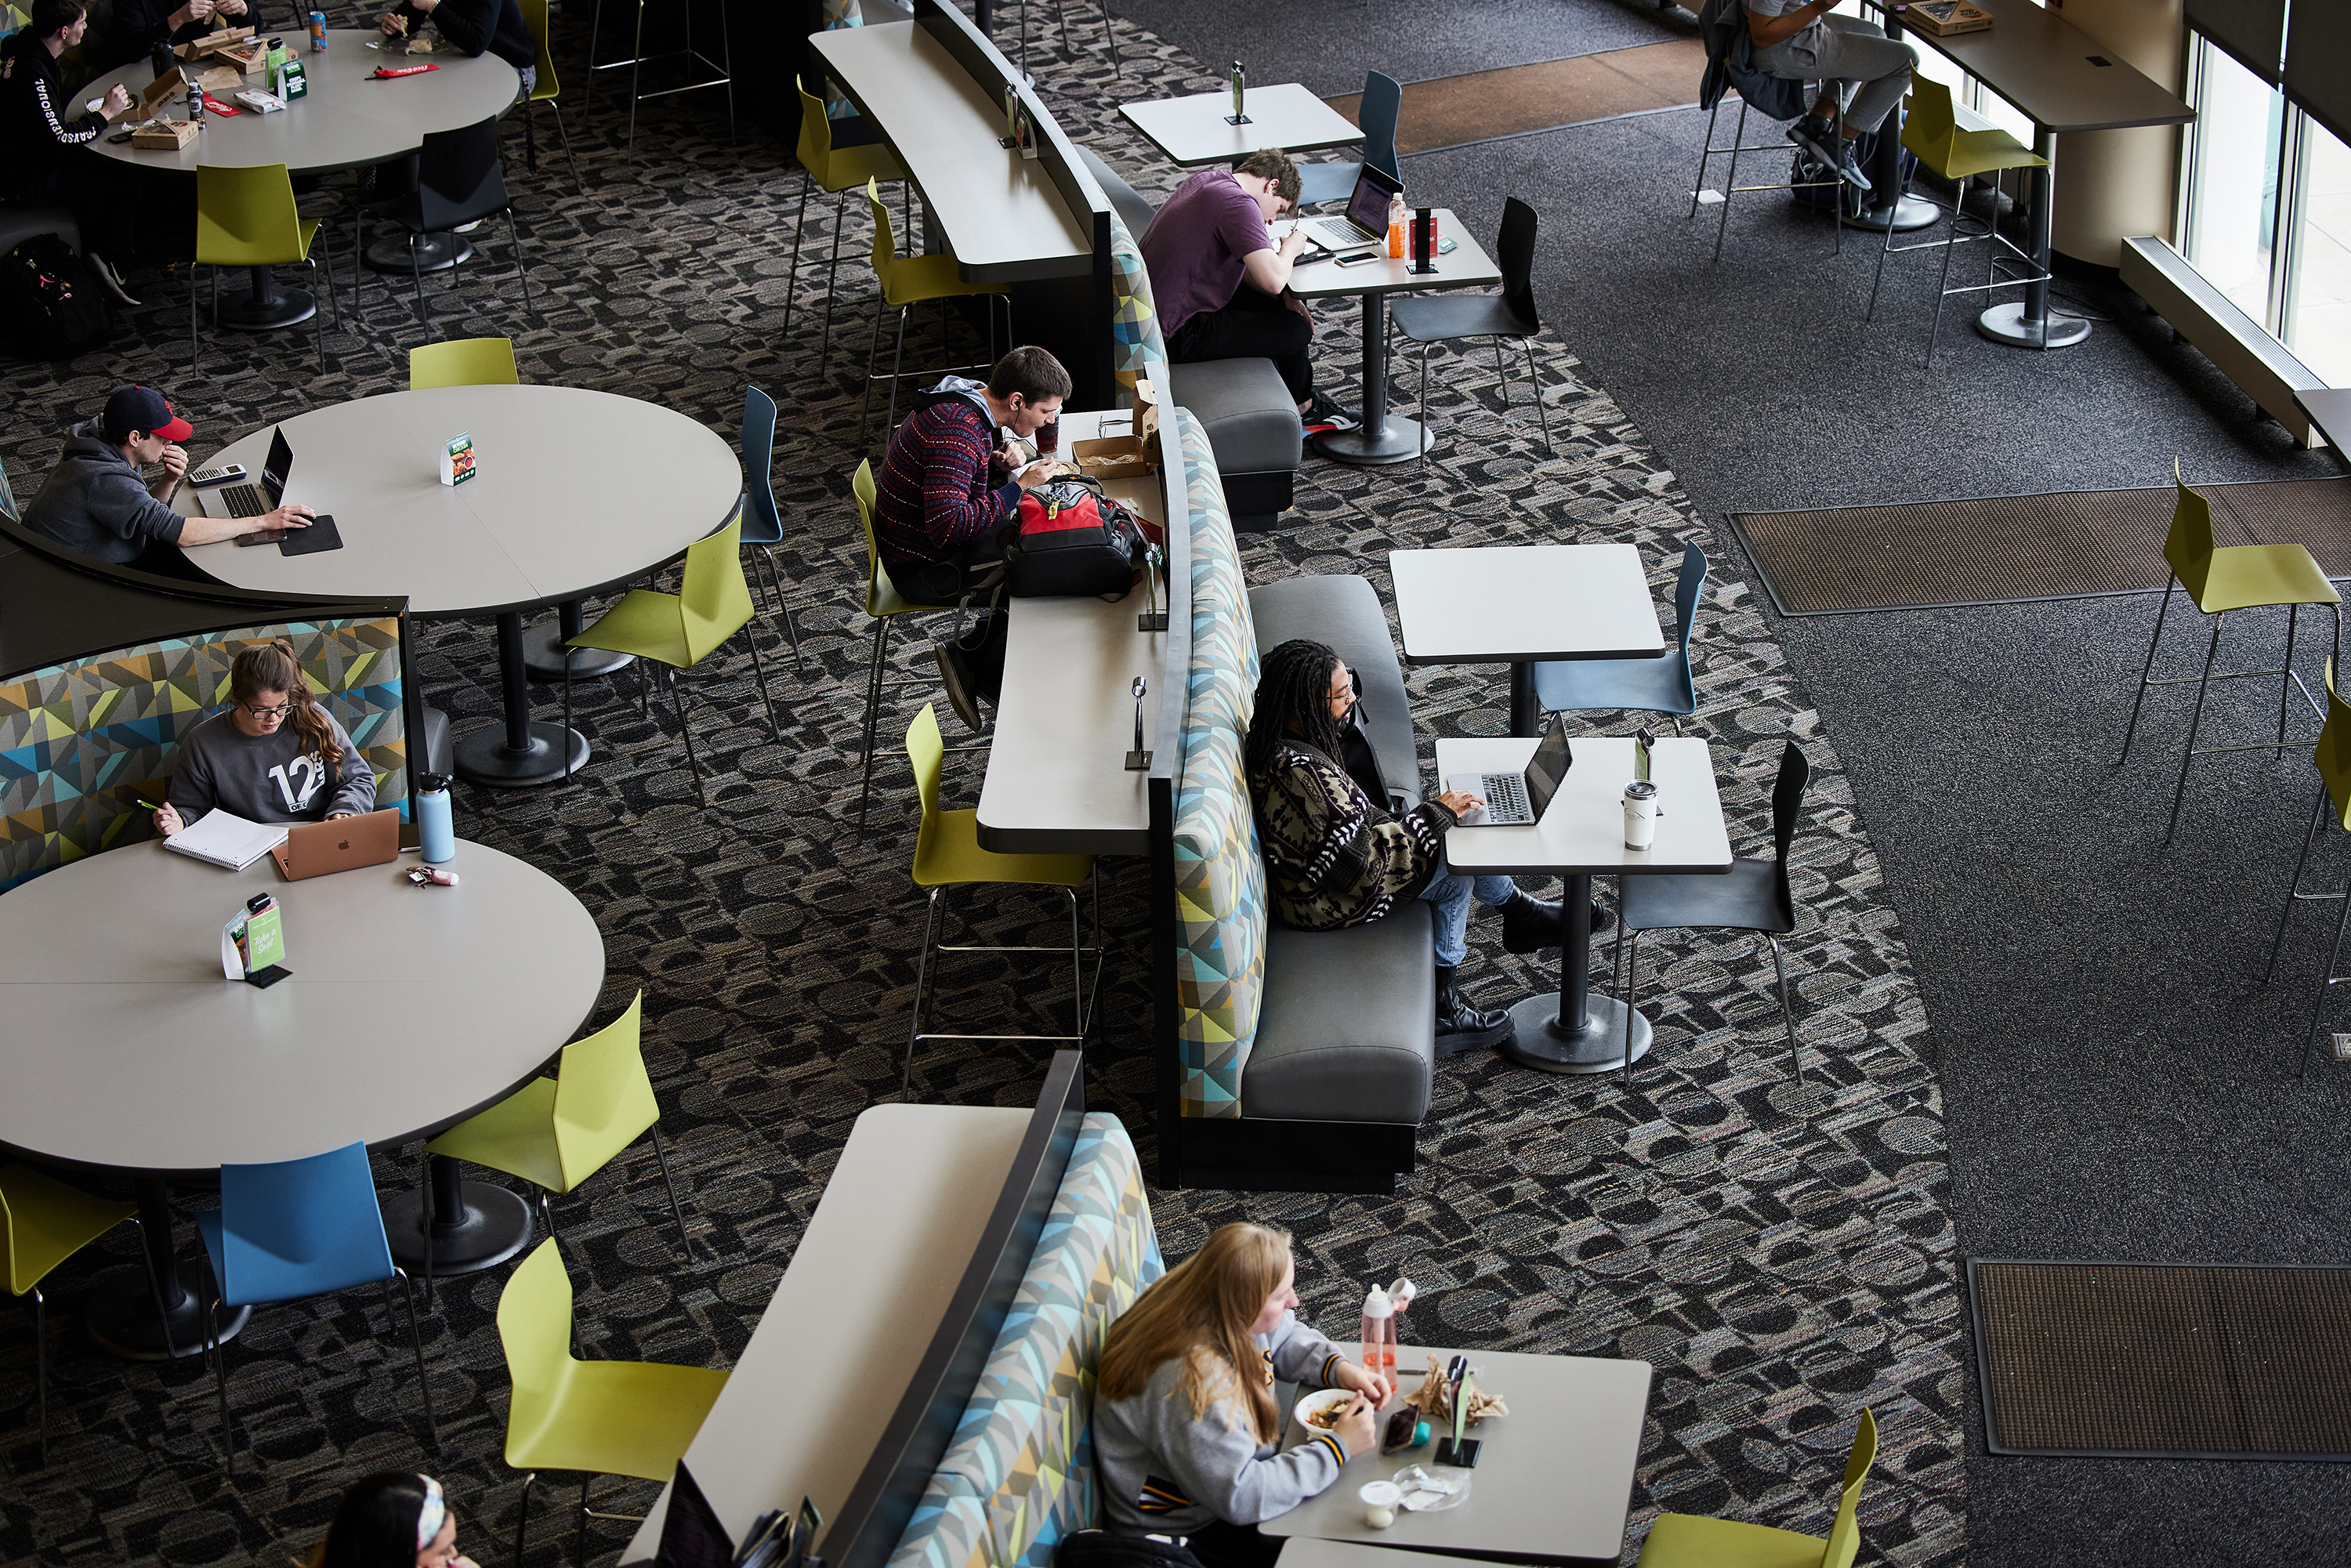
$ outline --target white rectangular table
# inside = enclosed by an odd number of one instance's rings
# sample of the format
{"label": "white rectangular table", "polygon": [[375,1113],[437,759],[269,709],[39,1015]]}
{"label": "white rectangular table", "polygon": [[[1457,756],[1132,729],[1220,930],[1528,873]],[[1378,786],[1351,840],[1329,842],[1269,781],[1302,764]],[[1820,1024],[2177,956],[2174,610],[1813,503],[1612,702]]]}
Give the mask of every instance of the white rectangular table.
{"label": "white rectangular table", "polygon": [[[908,1386],[924,1347],[941,1322],[1012,1166],[1032,1114],[1026,1109],[883,1103],[861,1113],[810,1220],[753,1335],[683,1459],[725,1528],[739,1542],[758,1513],[811,1497],[828,1520],[838,1514]],[[669,1493],[666,1486],[621,1561],[650,1563],[657,1553]]]}
{"label": "white rectangular table", "polygon": [[1363,141],[1363,131],[1301,84],[1290,83],[1246,88],[1244,110],[1249,124],[1231,125],[1231,90],[1123,104],[1120,112],[1172,162],[1185,168],[1235,162],[1258,150],[1310,151],[1350,145]]}
{"label": "white rectangular table", "polygon": [[1389,556],[1406,664],[1511,664],[1510,735],[1535,736],[1541,718],[1533,695],[1531,664],[1555,660],[1601,660],[1663,656],[1667,647],[1637,548],[1625,543],[1393,550]]}
{"label": "white rectangular table", "polygon": [[1453,252],[1432,256],[1435,272],[1413,273],[1409,257],[1387,257],[1383,244],[1378,260],[1343,268],[1334,257],[1297,267],[1292,273],[1290,291],[1304,299],[1355,295],[1362,297],[1362,425],[1357,430],[1326,432],[1315,436],[1316,450],[1334,460],[1364,465],[1383,465],[1418,458],[1428,442],[1422,423],[1389,413],[1385,298],[1392,293],[1500,285],[1501,271],[1450,209],[1434,208],[1437,236],[1458,241]]}
{"label": "white rectangular table", "polygon": [[[1482,1444],[1468,1495],[1458,1507],[1439,1512],[1399,1513],[1384,1531],[1370,1528],[1358,1491],[1366,1482],[1388,1479],[1408,1463],[1432,1464],[1437,1444],[1383,1457],[1374,1451],[1353,1458],[1330,1489],[1259,1527],[1270,1537],[1306,1537],[1284,1546],[1280,1568],[1377,1568],[1374,1559],[1352,1543],[1474,1555],[1615,1562],[1620,1554],[1644,1428],[1653,1367],[1642,1361],[1468,1350],[1473,1379],[1505,1400],[1512,1414],[1488,1417],[1468,1434]],[[1416,1389],[1432,1354],[1443,1367],[1453,1353],[1407,1345],[1399,1351],[1397,1368],[1402,1393]],[[1290,1416],[1289,1440],[1303,1437]]]}
{"label": "white rectangular table", "polygon": [[[1593,874],[1728,873],[1733,859],[1706,741],[1696,738],[1660,738],[1653,748],[1652,771],[1659,808],[1655,841],[1647,850],[1627,850],[1623,841],[1622,790],[1635,777],[1635,741],[1628,737],[1578,737],[1569,742],[1573,764],[1538,824],[1529,827],[1456,827],[1446,835],[1449,868],[1464,875],[1561,874],[1566,928],[1558,998],[1538,994],[1510,1009],[1516,1032],[1502,1052],[1522,1065],[1559,1073],[1589,1074],[1628,1066],[1648,1051],[1652,1035],[1646,1019],[1615,998],[1592,993],[1589,987],[1590,879]],[[1438,739],[1436,762],[1440,783],[1457,773],[1521,771],[1538,745],[1532,738]]]}
{"label": "white rectangular table", "polygon": [[[1137,619],[1155,605],[1140,583],[1122,601],[1111,604],[1094,597],[1009,599],[1003,680],[977,816],[978,842],[994,852],[1144,854],[1148,850],[1148,771],[1125,768],[1126,753],[1134,747],[1135,678],[1147,683],[1142,705],[1145,749],[1157,728],[1167,632],[1139,631]],[[1105,481],[1107,493],[1151,521],[1165,524],[1164,474]],[[1126,433],[1128,415],[1115,411],[1061,414],[1061,451],[1077,442]],[[1164,591],[1155,608],[1165,612]]]}

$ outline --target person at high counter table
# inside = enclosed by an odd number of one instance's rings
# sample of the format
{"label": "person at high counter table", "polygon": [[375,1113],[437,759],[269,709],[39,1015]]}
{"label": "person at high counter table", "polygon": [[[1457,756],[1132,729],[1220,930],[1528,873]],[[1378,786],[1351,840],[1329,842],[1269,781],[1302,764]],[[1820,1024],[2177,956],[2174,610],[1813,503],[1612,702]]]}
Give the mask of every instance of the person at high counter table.
{"label": "person at high counter table", "polygon": [[1917,55],[1908,45],[1887,37],[1881,27],[1855,16],[1831,15],[1835,0],[1743,0],[1755,68],[1770,76],[1794,80],[1821,79],[1823,89],[1810,113],[1789,129],[1788,137],[1810,148],[1858,190],[1868,191],[1871,183],[1860,169],[1855,144],[1860,134],[1876,131],[1907,90]]}
{"label": "person at high counter table", "polygon": [[[1504,949],[1516,955],[1560,946],[1565,938],[1562,904],[1531,898],[1505,875],[1466,877],[1451,873],[1444,856],[1444,834],[1482,801],[1465,791],[1444,791],[1397,817],[1348,770],[1343,729],[1358,697],[1352,675],[1336,653],[1324,643],[1295,638],[1265,653],[1243,755],[1277,917],[1298,929],[1322,932],[1372,924],[1416,896],[1432,904],[1437,1049],[1440,1056],[1499,1044],[1515,1034],[1509,1011],[1479,1009],[1459,992],[1455,976],[1467,956],[1467,920],[1471,902],[1501,909]],[[1592,933],[1604,929],[1614,917],[1595,903],[1592,907]]]}
{"label": "person at high counter table", "polygon": [[0,203],[17,207],[64,205],[73,210],[84,255],[103,287],[121,304],[136,305],[121,273],[134,256],[141,183],[137,171],[110,160],[87,157],[82,152],[131,110],[132,97],[120,83],[110,89],[94,113],[72,104],[58,61],[62,53],[81,44],[89,26],[87,0],[33,0],[28,25],[0,42]]}
{"label": "person at high counter table", "polygon": [[517,101],[526,100],[535,86],[536,45],[516,0],[406,0],[382,14],[379,28],[388,37],[410,36],[421,23],[429,20],[451,47],[471,57],[492,52],[516,68],[520,78]]}
{"label": "person at high counter table", "polygon": [[[915,603],[956,604],[1002,559],[1000,532],[1019,517],[1019,497],[1055,472],[1056,460],[1043,457],[1014,467],[1018,455],[1000,430],[1026,441],[1058,417],[1073,384],[1065,367],[1045,349],[1027,345],[1010,350],[993,366],[986,383],[952,374],[917,396],[913,411],[892,434],[876,482],[875,535],[882,563],[898,591]],[[942,642],[935,651],[951,704],[969,728],[983,727],[977,699],[994,695],[995,677],[985,653],[976,661],[969,650],[1001,649],[992,635],[998,616],[966,628],[962,643]]]}
{"label": "person at high counter table", "polygon": [[1306,425],[1315,430],[1354,429],[1359,422],[1315,389],[1309,350],[1315,329],[1304,302],[1287,291],[1293,269],[1309,239],[1295,228],[1276,244],[1269,223],[1297,206],[1302,181],[1294,161],[1280,151],[1259,151],[1231,169],[1205,169],[1188,177],[1162,206],[1139,241],[1171,363],[1232,359],[1269,358],[1280,372]]}
{"label": "person at high counter table", "polygon": [[[300,504],[287,504],[261,516],[225,519],[183,517],[168,505],[185,476],[188,460],[181,444],[193,430],[155,390],[134,384],[111,394],[99,419],[73,425],[58,463],[24,510],[24,526],[95,559],[185,578],[199,577],[177,547],[207,544],[267,529],[308,527],[314,512]],[[150,465],[162,470],[152,482],[141,476]]]}
{"label": "person at high counter table", "polygon": [[[1153,1283],[1108,1329],[1099,1364],[1093,1425],[1094,1453],[1108,1527],[1117,1532],[1176,1536],[1207,1568],[1267,1568],[1281,1548],[1257,1527],[1330,1488],[1351,1456],[1371,1451],[1376,1441],[1374,1413],[1395,1389],[1385,1377],[1347,1360],[1326,1337],[1296,1319],[1295,1266],[1287,1232],[1238,1221],[1217,1228],[1198,1251]],[[1333,1427],[1286,1453],[1274,1452],[1286,1418],[1270,1396],[1277,1379],[1353,1391],[1359,1395]]]}
{"label": "person at high counter table", "polygon": [[341,726],[312,697],[289,639],[280,638],[244,648],[231,665],[231,706],[199,725],[183,739],[165,804],[153,814],[158,831],[169,837],[218,808],[251,821],[269,823],[314,821],[357,815],[373,809],[375,778]]}

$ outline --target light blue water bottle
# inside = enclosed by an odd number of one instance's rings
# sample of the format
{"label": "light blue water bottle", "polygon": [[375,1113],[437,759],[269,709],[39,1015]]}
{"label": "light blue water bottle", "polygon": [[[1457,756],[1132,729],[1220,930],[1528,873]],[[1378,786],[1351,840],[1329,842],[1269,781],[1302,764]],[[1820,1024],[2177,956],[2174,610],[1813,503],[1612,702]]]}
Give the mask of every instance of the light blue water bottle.
{"label": "light blue water bottle", "polygon": [[455,842],[448,775],[426,774],[420,776],[420,790],[415,803],[422,858],[429,863],[444,863],[454,858]]}

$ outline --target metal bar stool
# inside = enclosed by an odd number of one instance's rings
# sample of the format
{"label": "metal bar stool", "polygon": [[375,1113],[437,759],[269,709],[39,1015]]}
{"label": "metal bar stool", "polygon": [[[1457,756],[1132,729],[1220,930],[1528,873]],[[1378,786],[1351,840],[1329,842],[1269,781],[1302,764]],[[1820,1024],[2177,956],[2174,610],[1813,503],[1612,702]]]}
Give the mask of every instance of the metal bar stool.
{"label": "metal bar stool", "polygon": [[2331,800],[2337,823],[2351,832],[2351,707],[2336,694],[2332,660],[2325,672],[2326,717],[2313,755],[2319,779],[2313,810],[2283,909],[2263,980],[2266,985],[2273,977],[2285,932],[2297,901],[2341,903],[2330,956],[2318,986],[2310,1023],[2304,1032],[2297,1058],[2297,1077],[2305,1076],[2311,1040],[2316,1033],[2327,993],[2332,987],[2351,977],[2335,973],[2347,923],[2351,921],[2351,892],[2317,893],[2301,891],[2301,878],[2322,817]]}
{"label": "metal bar stool", "polygon": [[[1727,225],[1730,197],[1734,193],[1809,189],[1844,184],[1843,179],[1833,172],[1827,180],[1740,185],[1736,183],[1739,158],[1741,153],[1782,151],[1793,153],[1793,143],[1745,144],[1743,139],[1749,104],[1742,95],[1732,144],[1718,147],[1712,142],[1721,100],[1709,111],[1709,120],[1688,217],[1694,221],[1699,202],[1706,190],[1706,169],[1711,157],[1728,155],[1731,161],[1721,200],[1722,210],[1712,257],[1719,264]],[[1832,254],[1840,254],[1845,198],[1840,191],[1835,205],[1835,234]]]}
{"label": "metal bar stool", "polygon": [[[700,51],[694,43],[693,17],[694,0],[681,0],[683,17],[681,47],[651,56],[643,55],[643,33],[648,0],[634,0],[636,12],[631,57],[600,62],[596,57],[603,0],[599,0],[591,20],[590,56],[590,73],[583,98],[592,95],[597,72],[626,67],[632,70],[632,92],[627,144],[632,151],[637,106],[641,101],[722,85],[726,90],[730,143],[735,140],[735,110],[732,94],[731,47],[725,0],[718,0],[720,59],[714,60]],[[686,58],[715,74],[706,78],[646,93],[641,89],[642,65]]]}

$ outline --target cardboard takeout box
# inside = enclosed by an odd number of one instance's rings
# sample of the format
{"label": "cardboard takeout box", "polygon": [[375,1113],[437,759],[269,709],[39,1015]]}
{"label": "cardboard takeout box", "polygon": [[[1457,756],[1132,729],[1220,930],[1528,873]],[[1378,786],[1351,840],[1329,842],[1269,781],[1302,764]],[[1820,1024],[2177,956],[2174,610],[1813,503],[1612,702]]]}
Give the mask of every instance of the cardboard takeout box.
{"label": "cardboard takeout box", "polygon": [[192,121],[174,120],[154,120],[133,132],[131,144],[134,149],[173,151],[184,149],[196,140],[199,128]]}

